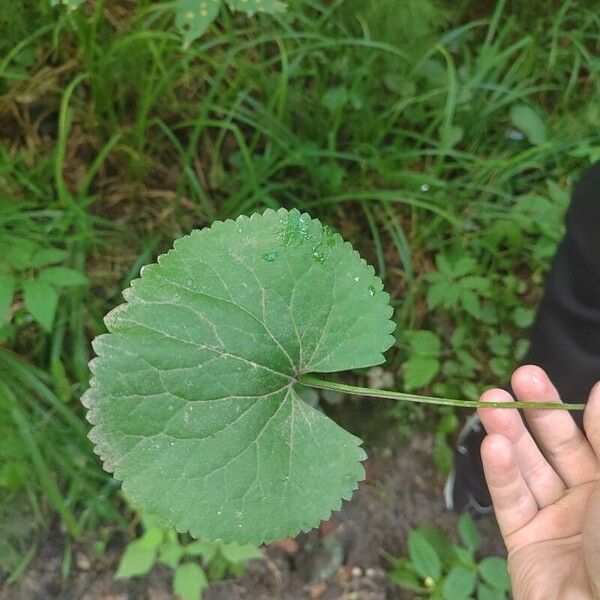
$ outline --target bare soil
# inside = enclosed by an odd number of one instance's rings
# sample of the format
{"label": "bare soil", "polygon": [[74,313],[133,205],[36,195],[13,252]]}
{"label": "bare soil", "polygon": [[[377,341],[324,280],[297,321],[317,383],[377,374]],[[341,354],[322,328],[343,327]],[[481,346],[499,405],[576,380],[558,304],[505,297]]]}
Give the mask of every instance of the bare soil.
{"label": "bare soil", "polygon": [[[431,523],[456,536],[456,517],[445,510],[442,497],[443,480],[431,461],[431,436],[415,436],[408,446],[401,448],[380,447],[372,450],[365,464],[367,475],[352,500],[317,531],[266,547],[265,560],[250,562],[243,577],[218,583],[203,595],[204,600],[376,600],[409,598],[387,580],[385,574],[386,562],[381,553],[382,549],[394,555],[406,554],[405,540],[410,529],[425,523]],[[91,559],[91,544],[84,544],[74,550],[74,562],[67,588],[61,590],[60,577],[64,546],[56,538],[48,540],[26,573],[18,583],[10,587],[0,587],[0,600],[169,600],[173,598],[170,588],[170,570],[161,566],[156,566],[148,576],[127,581],[113,580],[121,549],[115,547],[99,559]],[[491,519],[478,522],[484,541],[484,552],[502,554],[504,550],[495,524]]]}

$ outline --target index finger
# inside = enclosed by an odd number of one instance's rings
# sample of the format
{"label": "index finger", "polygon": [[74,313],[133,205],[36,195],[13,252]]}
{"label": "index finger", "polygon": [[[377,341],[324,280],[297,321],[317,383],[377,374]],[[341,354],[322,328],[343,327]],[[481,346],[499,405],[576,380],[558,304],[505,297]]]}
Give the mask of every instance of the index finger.
{"label": "index finger", "polygon": [[507,438],[499,434],[489,434],[483,441],[481,448],[481,453],[486,480],[492,500],[496,517],[504,540],[527,525],[538,513],[538,505],[519,468],[513,446]]}

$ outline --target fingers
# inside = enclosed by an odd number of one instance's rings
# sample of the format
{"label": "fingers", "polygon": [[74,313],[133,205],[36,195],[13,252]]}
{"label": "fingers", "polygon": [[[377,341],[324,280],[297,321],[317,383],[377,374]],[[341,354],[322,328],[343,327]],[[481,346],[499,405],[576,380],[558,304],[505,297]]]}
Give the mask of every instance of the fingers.
{"label": "fingers", "polygon": [[[541,508],[553,503],[563,496],[565,489],[564,483],[542,454],[526,428],[517,410],[497,409],[479,409],[479,416],[488,434],[500,434],[511,442],[519,470],[536,501],[537,505]],[[482,402],[512,402],[513,398],[508,392],[498,389],[493,389],[483,394],[481,398]]]}
{"label": "fingers", "polygon": [[[555,411],[530,409],[523,411],[533,435],[549,463],[567,486],[572,487],[595,479],[600,471],[600,464],[592,448],[567,411]],[[512,378],[512,386],[518,400],[532,402],[561,402],[558,393],[543,370],[535,366],[524,366],[516,370]]]}
{"label": "fingers", "polygon": [[511,442],[506,438],[497,434],[491,434],[486,437],[482,443],[481,452],[486,479],[494,507],[497,520],[502,534],[505,539],[509,536],[523,527],[533,519],[538,512],[538,506],[536,501],[520,472]]}
{"label": "fingers", "polygon": [[599,460],[600,460],[600,382],[595,385],[590,394],[584,415],[584,428],[589,441]]}
{"label": "fingers", "polygon": [[[595,597],[600,597],[600,574],[598,570],[598,556],[600,556],[600,484],[595,484],[588,501],[583,529],[583,539],[584,555],[587,568],[590,575],[590,583]],[[599,386],[597,384],[596,389],[596,398],[600,397],[598,393]]]}

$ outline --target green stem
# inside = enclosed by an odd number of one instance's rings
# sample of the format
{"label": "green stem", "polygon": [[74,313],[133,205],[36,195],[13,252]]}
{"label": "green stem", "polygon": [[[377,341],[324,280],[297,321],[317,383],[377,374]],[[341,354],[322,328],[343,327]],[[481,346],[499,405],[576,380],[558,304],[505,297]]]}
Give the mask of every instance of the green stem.
{"label": "green stem", "polygon": [[581,411],[585,409],[586,404],[567,404],[555,402],[484,402],[420,396],[388,390],[374,389],[344,384],[320,379],[310,375],[301,375],[298,380],[301,384],[320,389],[331,390],[349,394],[378,398],[383,398],[403,401],[437,405],[452,406],[464,408],[494,408],[517,409],[537,409]]}

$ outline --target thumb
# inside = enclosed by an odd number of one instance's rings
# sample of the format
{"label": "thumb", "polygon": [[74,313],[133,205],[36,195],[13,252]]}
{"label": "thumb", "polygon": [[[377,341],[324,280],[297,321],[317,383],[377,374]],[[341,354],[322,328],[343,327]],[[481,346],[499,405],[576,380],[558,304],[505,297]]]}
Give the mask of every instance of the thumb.
{"label": "thumb", "polygon": [[600,599],[600,573],[598,569],[598,560],[600,556],[600,482],[596,482],[587,502],[586,513],[583,528],[583,546],[586,565],[590,580],[590,584],[594,599]]}

